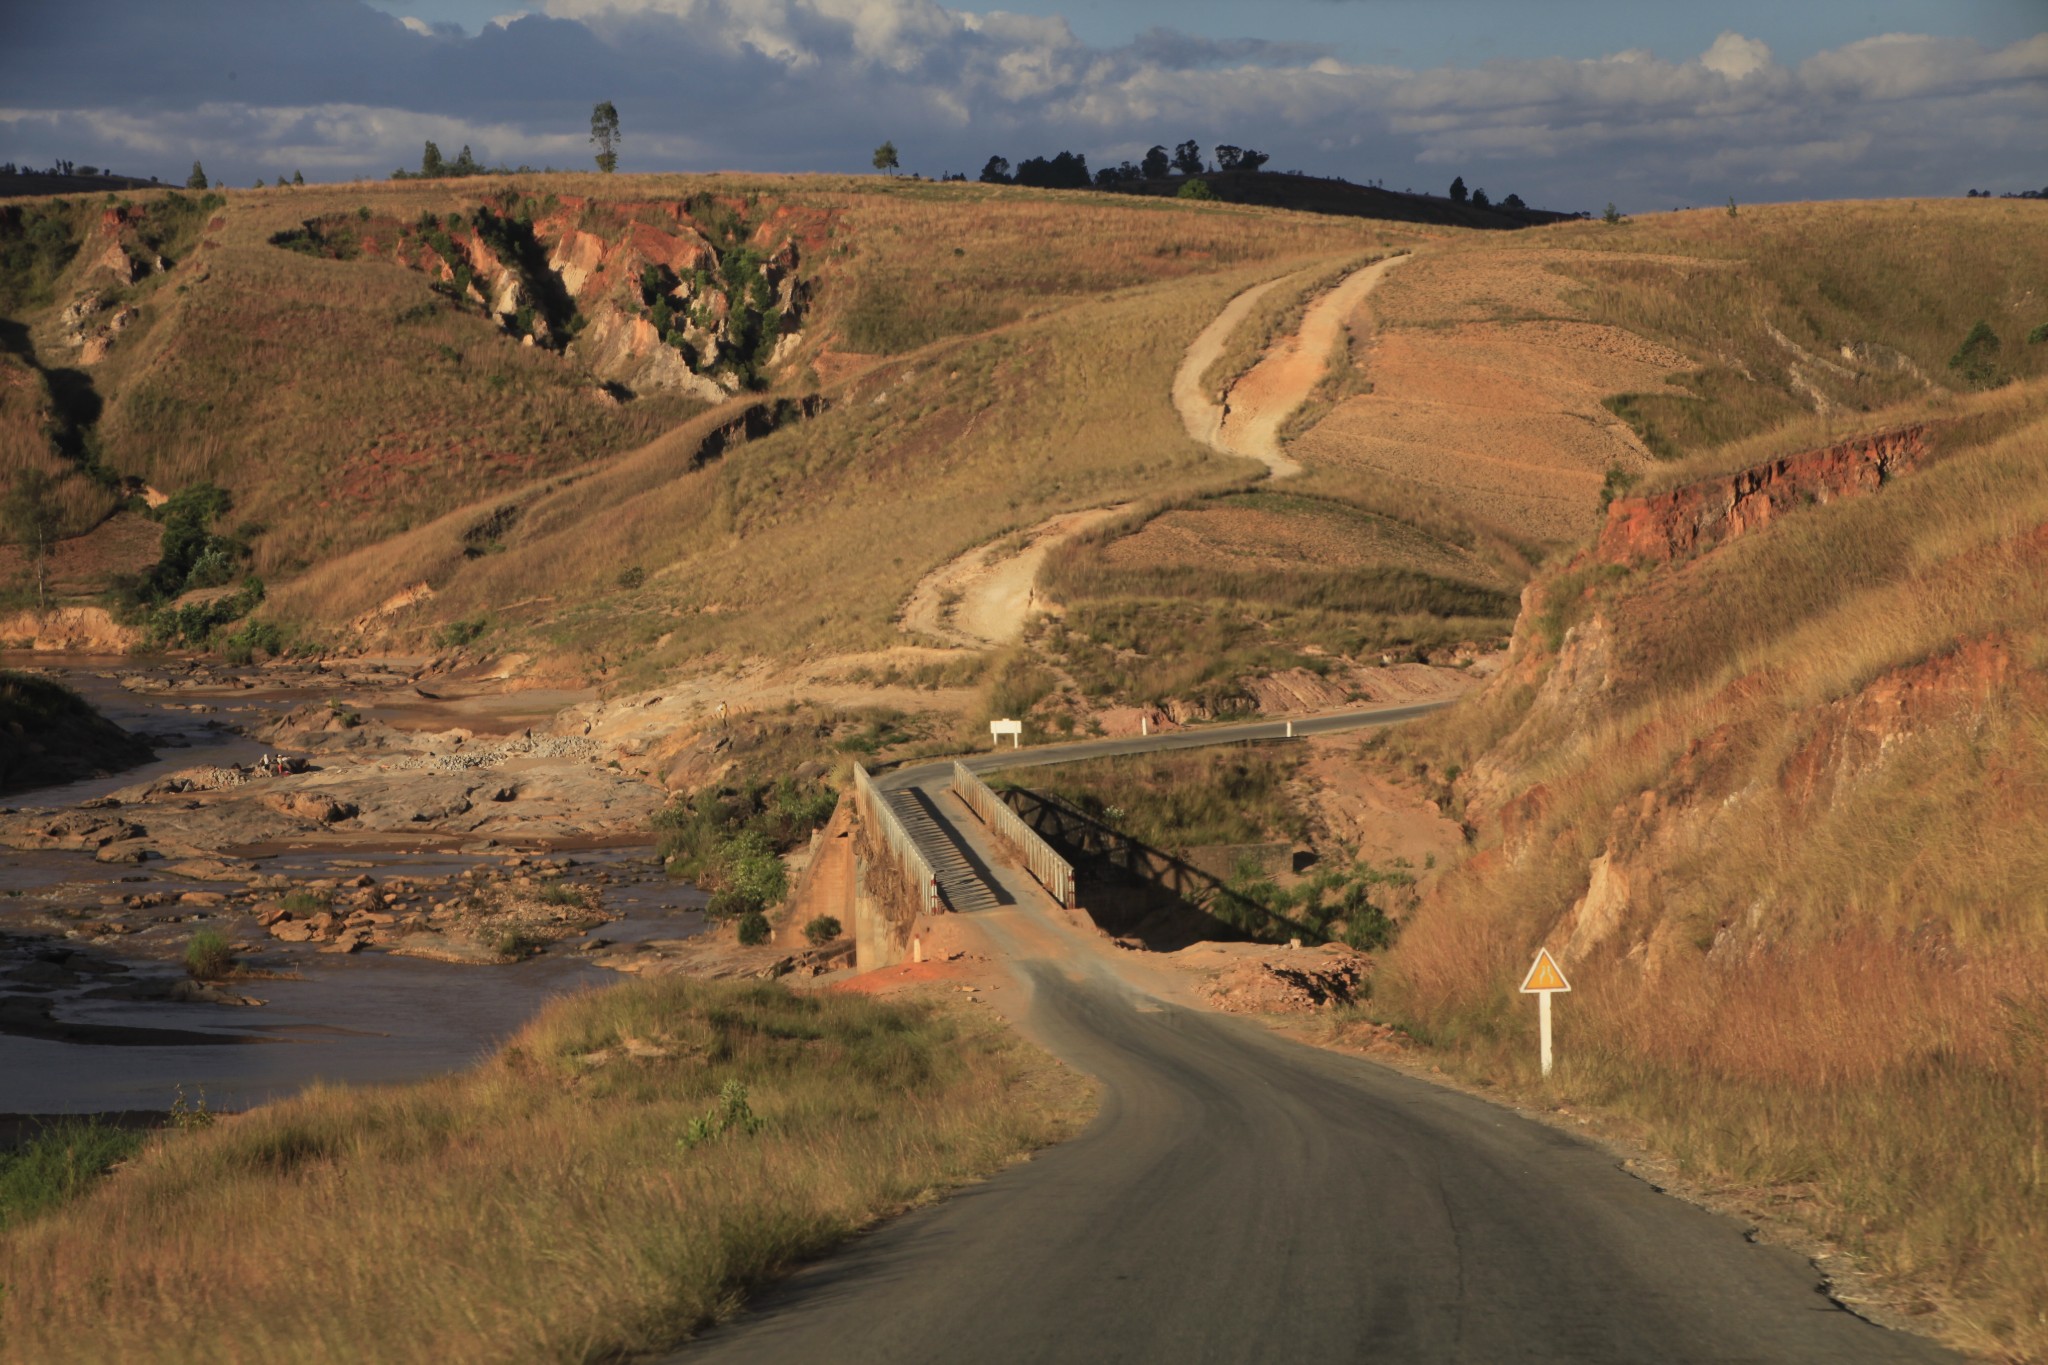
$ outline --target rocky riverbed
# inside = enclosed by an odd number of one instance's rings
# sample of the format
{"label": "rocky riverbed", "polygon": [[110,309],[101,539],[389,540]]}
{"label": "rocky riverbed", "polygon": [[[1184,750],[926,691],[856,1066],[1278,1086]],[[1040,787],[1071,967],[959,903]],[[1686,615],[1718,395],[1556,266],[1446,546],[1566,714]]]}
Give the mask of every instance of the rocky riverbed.
{"label": "rocky riverbed", "polygon": [[[602,982],[610,969],[766,975],[825,965],[807,954],[741,949],[705,932],[702,894],[665,877],[648,840],[666,793],[621,769],[590,737],[549,728],[571,694],[526,695],[432,680],[403,660],[236,671],[186,662],[37,657],[22,661],[76,688],[118,724],[149,736],[160,757],[123,775],[12,795],[0,816],[0,1114],[167,1108],[178,1085],[230,1108],[286,1093],[316,1078],[387,1081],[470,1062],[556,994]],[[234,961],[217,980],[194,980],[183,959],[199,934],[219,935]]]}

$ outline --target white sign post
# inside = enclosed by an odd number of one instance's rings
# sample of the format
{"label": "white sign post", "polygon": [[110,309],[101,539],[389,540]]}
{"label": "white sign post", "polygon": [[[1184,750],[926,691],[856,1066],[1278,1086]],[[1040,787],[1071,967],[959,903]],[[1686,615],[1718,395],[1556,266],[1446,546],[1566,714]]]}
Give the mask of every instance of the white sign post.
{"label": "white sign post", "polygon": [[1000,737],[1006,734],[1013,738],[1013,749],[1020,747],[1023,721],[1015,719],[999,719],[991,721],[992,744],[998,748]]}
{"label": "white sign post", "polygon": [[1546,1077],[1551,1074],[1553,1063],[1551,997],[1554,993],[1571,991],[1571,987],[1546,949],[1540,949],[1520,988],[1521,993],[1537,994],[1539,998],[1539,1025],[1541,1074]]}

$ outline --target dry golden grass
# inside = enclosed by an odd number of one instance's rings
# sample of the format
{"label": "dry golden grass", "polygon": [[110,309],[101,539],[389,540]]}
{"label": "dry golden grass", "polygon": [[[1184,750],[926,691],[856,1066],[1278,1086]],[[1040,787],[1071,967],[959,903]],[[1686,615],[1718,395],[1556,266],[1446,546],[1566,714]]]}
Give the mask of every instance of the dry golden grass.
{"label": "dry golden grass", "polygon": [[[100,432],[109,465],[170,489],[207,478],[233,491],[282,615],[317,637],[422,579],[441,595],[417,614],[423,639],[451,620],[490,617],[494,638],[642,660],[645,668],[731,644],[770,653],[818,640],[874,646],[914,579],[948,553],[1046,514],[1112,497],[1194,491],[1234,469],[1186,441],[1164,400],[1173,359],[1230,290],[1310,260],[1352,256],[1383,241],[1380,225],[1252,208],[863,178],[558,176],[233,191],[178,269],[138,293],[144,315],[94,374],[109,405]],[[679,469],[704,426],[676,401],[641,399],[618,410],[592,397],[588,379],[559,357],[515,345],[481,317],[437,309],[421,275],[368,258],[340,262],[278,250],[269,238],[310,219],[369,211],[377,222],[470,207],[510,185],[524,193],[666,203],[708,193],[763,218],[785,210],[823,215],[830,232],[802,266],[814,285],[801,343],[781,382],[802,390],[826,373],[841,409],[701,473]],[[520,518],[502,534],[469,532],[509,506]],[[904,354],[865,378],[863,351]],[[816,583],[845,589],[845,603],[820,604]]]}
{"label": "dry golden grass", "polygon": [[1543,540],[1572,544],[1593,526],[1603,477],[1610,467],[1664,487],[1684,476],[1656,462],[1684,459],[1688,474],[1710,467],[1724,470],[1901,418],[1985,401],[1948,361],[1980,318],[2001,337],[1993,368],[2020,380],[2048,371],[2048,347],[2025,340],[2048,316],[2048,216],[2020,201],[1924,201],[1775,206],[1654,216],[1620,225],[1569,223],[1508,235],[1449,234],[1375,291],[1372,306],[1382,325],[1365,369],[1374,392],[1341,403],[1295,447],[1309,463],[1373,471]]}
{"label": "dry golden grass", "polygon": [[2048,322],[2048,217],[2034,201],[1908,201],[1754,206],[1731,218],[1723,211],[1692,211],[1644,218],[1618,226],[1580,222],[1501,239],[1502,251],[1555,250],[1551,269],[1581,285],[1566,296],[1586,316],[1676,346],[1702,368],[1678,381],[1686,393],[1644,396],[1626,412],[1655,451],[1666,457],[1690,454],[1813,417],[1854,421],[1857,414],[1976,387],[1948,364],[1975,323],[1985,320],[2002,340],[1993,365],[2002,377],[2024,379],[2048,373],[2048,346],[2026,343],[2031,330]]}
{"label": "dry golden grass", "polygon": [[[1086,1085],[986,1022],[925,1006],[665,978],[583,995],[550,1008],[492,1060],[463,1076],[387,1089],[322,1088],[200,1131],[167,1133],[82,1202],[9,1230],[0,1241],[0,1359],[11,1361],[590,1361],[661,1349],[732,1311],[746,1293],[872,1221],[999,1167],[1070,1130],[1087,1106]],[[721,1086],[737,1081],[761,1126],[685,1143],[692,1120],[719,1109]]]}
{"label": "dry golden grass", "polygon": [[[2048,1351],[2048,1172],[2042,1041],[2048,991],[2048,681],[2048,427],[2040,382],[2016,387],[1949,431],[1946,459],[1867,498],[1816,507],[1687,563],[1623,572],[1552,571],[1542,582],[1575,660],[1496,687],[1469,709],[1389,741],[1409,756],[1468,769],[1485,818],[1524,795],[1519,834],[1444,878],[1388,959],[1376,987],[1377,1007],[1477,1073],[1621,1117],[1703,1183],[1747,1190],[1862,1258],[1899,1299],[1940,1308],[1944,1332],[1961,1345],[2030,1359]],[[1558,1079],[1545,1091],[1534,1076],[1527,1006],[1512,991],[1536,944],[1572,945]],[[1578,907],[1602,857],[1619,907],[1604,931]]]}
{"label": "dry golden grass", "polygon": [[[1107,298],[888,361],[837,387],[826,413],[739,448],[702,470],[683,467],[695,436],[715,415],[578,482],[495,501],[345,560],[278,593],[281,611],[306,622],[343,620],[422,577],[439,589],[430,621],[488,614],[559,649],[635,657],[646,672],[720,648],[772,655],[809,648],[865,649],[891,642],[896,612],[922,574],[964,551],[1057,512],[1150,495],[1177,495],[1243,478],[1249,463],[1221,458],[1187,438],[1169,404],[1170,378],[1188,339],[1263,266],[1117,291]],[[503,552],[463,559],[462,531],[502,503],[521,500],[527,509],[502,538]],[[620,573],[637,567],[645,579],[623,590]]]}

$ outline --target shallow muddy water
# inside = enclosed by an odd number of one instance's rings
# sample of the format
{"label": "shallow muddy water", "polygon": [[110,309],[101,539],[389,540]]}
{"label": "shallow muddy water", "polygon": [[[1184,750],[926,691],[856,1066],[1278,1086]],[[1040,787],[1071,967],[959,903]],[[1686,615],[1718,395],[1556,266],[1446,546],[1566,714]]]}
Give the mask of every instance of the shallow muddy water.
{"label": "shallow muddy water", "polygon": [[[217,1110],[240,1109],[293,1093],[316,1081],[371,1083],[404,1081],[459,1069],[488,1054],[554,997],[620,980],[577,951],[581,944],[687,938],[703,930],[703,893],[663,878],[648,845],[554,850],[574,862],[571,878],[606,874],[600,895],[611,921],[509,966],[458,965],[370,952],[347,955],[270,942],[246,914],[194,911],[119,938],[67,939],[51,931],[52,913],[81,914],[132,896],[230,890],[241,884],[175,877],[155,865],[103,865],[86,853],[0,850],[0,995],[45,1007],[59,1024],[106,1041],[59,1040],[0,1023],[0,1115],[167,1109],[177,1089]],[[69,806],[195,764],[249,763],[267,747],[243,733],[322,690],[224,686],[131,692],[119,679],[167,666],[135,658],[0,654],[0,666],[36,668],[59,677],[122,726],[163,739],[156,762],[105,778],[9,795],[0,804],[22,808]],[[240,851],[256,873],[292,878],[443,879],[480,867],[501,867],[502,852],[454,852],[460,840],[423,836],[402,846],[351,846],[346,840]],[[255,949],[242,960],[260,975],[230,982],[227,989],[265,1002],[256,1007],[120,998],[183,978],[176,954],[206,919]]]}

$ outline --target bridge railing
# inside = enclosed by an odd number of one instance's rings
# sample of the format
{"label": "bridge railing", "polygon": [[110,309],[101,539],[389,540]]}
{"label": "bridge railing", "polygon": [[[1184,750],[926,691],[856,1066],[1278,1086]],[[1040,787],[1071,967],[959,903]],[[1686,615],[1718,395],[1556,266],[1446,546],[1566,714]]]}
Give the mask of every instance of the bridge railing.
{"label": "bridge railing", "polygon": [[1074,871],[1071,865],[1060,855],[989,787],[957,760],[953,769],[953,789],[985,825],[1007,840],[1021,852],[1031,873],[1061,905],[1071,909],[1077,906]]}
{"label": "bridge railing", "polygon": [[919,907],[923,913],[934,913],[941,909],[937,878],[928,860],[912,838],[896,812],[862,765],[855,763],[853,767],[855,804],[861,816],[880,836],[882,842],[917,892]]}

